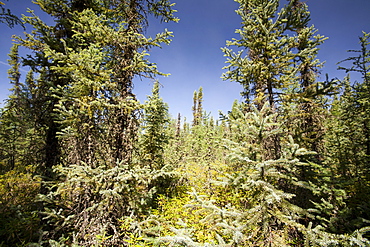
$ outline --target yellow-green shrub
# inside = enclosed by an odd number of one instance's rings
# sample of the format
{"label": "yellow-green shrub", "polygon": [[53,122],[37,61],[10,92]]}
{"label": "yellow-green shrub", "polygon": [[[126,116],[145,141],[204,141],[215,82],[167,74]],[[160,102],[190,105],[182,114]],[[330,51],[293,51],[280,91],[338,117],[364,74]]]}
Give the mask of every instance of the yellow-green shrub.
{"label": "yellow-green shrub", "polygon": [[31,173],[23,173],[12,170],[0,176],[0,238],[2,242],[10,246],[15,244],[31,242],[38,234],[39,226],[38,228],[39,221],[37,213],[37,206],[35,200],[36,195],[39,193],[40,181],[34,178]]}

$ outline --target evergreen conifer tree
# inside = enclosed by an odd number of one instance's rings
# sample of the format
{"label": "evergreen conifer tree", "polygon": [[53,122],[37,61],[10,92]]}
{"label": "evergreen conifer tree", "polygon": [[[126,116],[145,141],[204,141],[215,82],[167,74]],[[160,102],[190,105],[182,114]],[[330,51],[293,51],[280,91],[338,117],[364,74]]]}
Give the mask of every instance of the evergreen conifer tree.
{"label": "evergreen conifer tree", "polygon": [[181,243],[192,246],[282,246],[290,241],[296,241],[307,232],[305,226],[301,224],[300,219],[309,215],[306,211],[290,201],[295,195],[286,191],[282,184],[290,184],[298,186],[308,186],[304,181],[299,181],[296,176],[299,167],[308,165],[308,163],[300,161],[299,157],[312,154],[294,143],[291,138],[284,143],[280,157],[271,160],[270,150],[266,149],[265,143],[269,136],[273,136],[282,131],[275,121],[277,113],[272,114],[267,102],[260,112],[254,105],[251,112],[243,113],[241,108],[234,105],[233,112],[241,117],[229,120],[231,130],[243,134],[245,138],[239,142],[231,140],[224,142],[229,152],[228,159],[228,174],[224,175],[222,180],[213,181],[213,192],[223,188],[222,192],[234,198],[226,198],[208,199],[208,196],[192,192],[193,200],[185,206],[194,210],[200,210],[196,212],[204,217],[200,223],[210,225],[214,242],[202,243],[195,242],[187,228],[174,230],[175,236],[159,238],[160,242]]}
{"label": "evergreen conifer tree", "polygon": [[[367,183],[370,175],[369,170],[369,126],[370,122],[369,115],[369,101],[370,97],[369,84],[370,80],[369,73],[370,69],[369,34],[364,32],[360,39],[361,50],[352,50],[349,52],[356,52],[358,56],[352,56],[342,62],[352,62],[351,67],[338,67],[349,72],[356,72],[361,74],[362,82],[351,83],[349,75],[343,81],[344,90],[333,103],[331,111],[331,118],[328,119],[327,125],[328,131],[325,136],[327,153],[326,154],[326,161],[332,172],[332,186],[344,190],[345,194],[340,197],[332,196],[333,200],[330,205],[335,204],[338,208],[335,215],[329,213],[325,218],[329,221],[327,224],[331,231],[339,233],[350,233],[362,227],[369,226],[367,222],[370,216],[367,212],[368,204],[369,187]],[[329,196],[331,191],[328,191]]]}
{"label": "evergreen conifer tree", "polygon": [[327,39],[323,36],[316,34],[318,30],[313,26],[308,26],[308,20],[310,20],[310,13],[306,4],[299,1],[293,1],[292,12],[296,16],[301,18],[294,30],[296,34],[292,44],[297,51],[294,58],[295,78],[288,83],[281,96],[282,100],[281,114],[284,119],[287,129],[297,143],[306,148],[321,153],[323,148],[322,139],[324,133],[323,122],[326,113],[327,97],[334,93],[335,85],[335,80],[318,81],[318,77],[323,64],[317,58],[319,46]]}
{"label": "evergreen conifer tree", "polygon": [[22,22],[16,15],[12,14],[10,10],[3,7],[5,6],[2,5],[6,5],[1,1],[0,2],[0,21],[1,23],[5,23],[11,28],[12,28],[16,25],[22,25],[23,29],[24,27],[24,26]]}
{"label": "evergreen conifer tree", "polygon": [[137,75],[152,77],[161,73],[157,71],[155,64],[150,63],[146,58],[148,48],[170,42],[171,33],[166,30],[152,38],[144,37],[143,32],[147,24],[147,13],[157,17],[164,21],[177,21],[173,15],[172,4],[168,1],[58,1],[40,0],[35,2],[47,13],[55,18],[56,26],[48,26],[36,16],[24,17],[25,22],[31,24],[35,30],[24,38],[18,38],[20,44],[34,51],[34,55],[24,59],[24,63],[32,68],[40,77],[29,85],[36,100],[33,106],[45,111],[36,116],[36,122],[40,128],[45,130],[45,139],[43,167],[41,175],[52,178],[52,188],[48,193],[46,185],[39,196],[43,202],[43,238],[52,241],[60,241],[64,238],[81,245],[92,245],[105,240],[104,245],[124,244],[129,233],[120,233],[119,221],[123,216],[136,215],[142,212],[148,194],[138,190],[147,191],[151,171],[131,162],[132,152],[136,140],[139,104],[132,92],[132,79]]}
{"label": "evergreen conifer tree", "polygon": [[[2,137],[4,141],[3,150],[9,154],[4,156],[3,157],[3,171],[15,170],[20,171],[25,171],[27,166],[32,166],[34,169],[41,156],[37,152],[37,146],[43,144],[37,135],[34,123],[34,117],[31,111],[32,101],[31,88],[20,81],[20,58],[18,54],[18,45],[14,44],[9,55],[10,59],[8,61],[11,67],[8,71],[10,82],[13,86],[11,89],[11,94],[7,100],[2,112],[1,120],[4,131],[2,133]],[[26,77],[26,81],[32,83],[32,72],[29,72]]]}
{"label": "evergreen conifer tree", "polygon": [[[313,36],[316,32],[314,27],[308,27],[310,16],[306,4],[296,0],[292,0],[279,10],[280,0],[266,0],[262,1],[252,0],[239,0],[240,8],[236,11],[242,17],[242,28],[236,31],[241,37],[227,42],[228,47],[232,46],[236,47],[236,52],[229,48],[223,48],[228,65],[223,68],[228,70],[223,75],[223,79],[239,82],[243,87],[242,95],[247,103],[255,102],[260,110],[265,101],[273,107],[276,103],[289,102],[289,99],[298,97],[297,90],[301,87],[304,95],[300,98],[310,101],[314,94],[317,94],[315,83],[317,69],[322,66],[316,58],[317,46],[326,39],[319,35]],[[282,94],[282,90],[292,89],[290,96]]]}
{"label": "evergreen conifer tree", "polygon": [[285,34],[293,30],[297,24],[297,20],[292,13],[293,0],[289,2],[288,6],[278,11],[279,5],[279,0],[266,0],[262,1],[254,0],[241,0],[237,2],[241,5],[237,11],[242,19],[242,28],[235,31],[240,35],[240,39],[236,39],[227,42],[227,46],[241,47],[240,51],[234,52],[228,48],[222,49],[228,59],[225,67],[228,71],[223,74],[223,78],[238,82],[244,87],[242,94],[248,104],[253,100],[258,106],[260,110],[265,102],[269,102],[273,106],[277,100],[277,91],[285,87],[293,72],[292,66],[294,55],[292,52],[292,43],[295,38]]}
{"label": "evergreen conifer tree", "polygon": [[202,124],[203,110],[202,104],[203,100],[203,90],[201,86],[199,89],[199,90],[194,92],[193,97],[193,105],[192,109],[193,113],[193,126],[196,126]]}
{"label": "evergreen conifer tree", "polygon": [[141,144],[142,152],[144,156],[143,161],[153,169],[161,169],[164,165],[164,147],[168,144],[169,138],[167,129],[169,128],[170,118],[168,112],[168,106],[163,101],[160,97],[159,92],[159,83],[156,81],[153,87],[152,94],[145,103],[144,108],[143,131],[140,142]]}
{"label": "evergreen conifer tree", "polygon": [[[8,71],[10,81],[13,86],[11,90],[11,94],[6,102],[5,107],[1,110],[0,121],[0,199],[0,233],[1,243],[10,246],[16,245],[20,242],[30,242],[38,239],[38,232],[37,234],[39,220],[37,214],[33,213],[39,208],[35,202],[36,196],[39,191],[39,179],[34,176],[37,163],[40,159],[37,147],[43,144],[35,129],[33,118],[30,108],[32,99],[30,95],[30,89],[20,81],[20,59],[18,53],[18,45],[14,44],[10,53],[8,62],[11,67]],[[30,81],[30,74],[26,79]]]}

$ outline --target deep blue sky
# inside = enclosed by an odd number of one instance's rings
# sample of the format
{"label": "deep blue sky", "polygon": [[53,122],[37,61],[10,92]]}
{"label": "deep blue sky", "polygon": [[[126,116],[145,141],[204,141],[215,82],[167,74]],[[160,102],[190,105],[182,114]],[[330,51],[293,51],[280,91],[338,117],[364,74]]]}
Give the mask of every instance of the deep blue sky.
{"label": "deep blue sky", "polygon": [[[220,77],[223,72],[222,68],[225,64],[225,58],[220,48],[225,46],[226,41],[236,37],[235,29],[240,28],[241,18],[234,12],[238,7],[237,3],[232,0],[172,0],[177,3],[175,7],[178,11],[177,15],[180,19],[179,23],[160,24],[151,22],[147,33],[152,35],[166,28],[174,32],[173,43],[160,49],[154,48],[150,53],[150,60],[156,62],[160,71],[172,74],[167,78],[158,78],[163,87],[161,93],[163,100],[169,104],[171,116],[176,117],[179,111],[191,121],[192,93],[202,85],[204,93],[204,109],[217,117],[219,109],[226,113],[231,107],[232,103],[235,99],[241,100],[240,93],[242,87],[235,82],[223,81]],[[337,77],[341,79],[345,75],[343,71],[338,71],[336,63],[346,58],[350,55],[346,50],[359,48],[358,37],[362,35],[362,31],[370,32],[370,0],[306,0],[311,12],[311,23],[318,29],[318,33],[330,38],[320,47],[319,59],[326,62],[322,72],[322,80],[327,72],[330,78]],[[11,46],[11,34],[20,34],[24,31],[19,26],[12,29],[0,23],[0,81],[0,101],[2,102],[9,94],[8,90],[10,86],[7,77],[7,55]],[[31,3],[31,0],[9,0],[6,6],[16,14],[26,13],[27,7],[37,10],[37,6]],[[136,78],[134,91],[142,103],[150,93],[152,85],[151,81],[141,81]],[[49,18],[43,15],[43,19]]]}

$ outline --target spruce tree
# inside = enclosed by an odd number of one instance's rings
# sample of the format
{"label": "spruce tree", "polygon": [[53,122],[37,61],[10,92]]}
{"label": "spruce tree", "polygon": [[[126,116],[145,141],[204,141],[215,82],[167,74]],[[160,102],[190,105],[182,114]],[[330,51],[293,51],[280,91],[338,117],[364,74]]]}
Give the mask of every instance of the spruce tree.
{"label": "spruce tree", "polygon": [[[314,35],[316,31],[314,27],[308,27],[310,16],[306,4],[296,0],[292,0],[279,10],[280,0],[266,0],[262,1],[252,0],[239,0],[240,6],[236,13],[242,17],[242,28],[235,30],[241,37],[227,42],[227,47],[235,47],[235,52],[229,48],[222,49],[226,56],[228,65],[223,68],[228,70],[223,75],[223,79],[239,82],[243,87],[242,95],[247,103],[257,103],[259,110],[266,101],[272,106],[282,102],[289,102],[289,95],[282,94],[282,90],[286,90],[292,87],[296,90],[301,86],[305,96],[301,97],[308,100],[313,96],[307,94],[314,94],[315,85],[312,85],[316,77],[317,68],[320,68],[321,64],[316,58],[317,46],[325,40],[324,36]],[[291,95],[293,99],[297,94]]]}
{"label": "spruce tree", "polygon": [[[24,38],[17,37],[19,45],[26,47],[34,53],[31,55],[27,55],[23,60],[23,64],[30,67],[33,72],[39,74],[38,78],[34,80],[32,87],[34,97],[33,104],[33,113],[35,116],[35,125],[38,126],[38,131],[44,131],[44,145],[39,147],[43,155],[43,159],[39,166],[40,175],[46,180],[52,180],[54,175],[52,171],[53,167],[61,163],[62,153],[57,134],[61,129],[58,116],[53,112],[58,102],[56,89],[60,86],[65,86],[69,83],[70,77],[59,74],[51,68],[63,65],[61,61],[57,61],[46,56],[45,51],[51,49],[61,53],[66,53],[65,45],[76,48],[80,43],[72,42],[71,17],[71,13],[81,10],[78,1],[71,1],[69,5],[66,1],[57,1],[52,3],[47,0],[41,0],[34,2],[45,12],[52,16],[55,20],[55,26],[49,26],[45,23],[31,11],[31,16],[24,16],[22,21],[31,25],[34,29],[32,33],[28,33]],[[86,5],[85,8],[92,7],[92,2],[90,5]],[[43,194],[47,190],[43,187]]]}
{"label": "spruce tree", "polygon": [[148,100],[144,104],[143,133],[141,136],[140,145],[142,149],[142,153],[144,157],[143,161],[153,169],[161,169],[164,165],[164,147],[168,144],[169,138],[167,129],[169,128],[170,118],[168,112],[168,106],[163,101],[159,94],[159,83],[155,81],[152,91],[152,95],[148,96]]}
{"label": "spruce tree", "polygon": [[240,39],[235,39],[227,42],[227,47],[234,46],[238,48],[234,53],[232,49],[226,48],[222,49],[226,56],[228,65],[224,67],[228,71],[223,74],[223,78],[240,83],[243,87],[242,95],[248,104],[253,100],[258,106],[260,110],[265,102],[269,102],[273,106],[276,102],[277,90],[283,88],[292,73],[292,61],[293,57],[292,50],[292,37],[286,34],[293,29],[296,21],[291,14],[292,0],[286,7],[279,11],[279,0],[266,0],[262,1],[252,0],[239,0],[240,8],[235,12],[242,17],[242,28],[235,31],[240,35]]}
{"label": "spruce tree", "polygon": [[[30,242],[38,239],[38,235],[39,219],[37,214],[33,213],[39,208],[35,202],[36,196],[39,191],[39,178],[35,177],[37,164],[40,160],[40,155],[37,147],[42,145],[42,140],[37,134],[31,110],[32,99],[29,88],[20,80],[20,58],[18,52],[18,45],[15,44],[11,49],[8,62],[11,67],[8,71],[10,81],[13,86],[11,90],[11,94],[7,100],[5,106],[1,111],[0,120],[0,143],[1,147],[0,152],[0,209],[0,233],[1,243],[10,246],[16,245],[20,242]],[[27,82],[32,80],[29,73],[26,78]]]}
{"label": "spruce tree", "polygon": [[316,34],[318,30],[313,25],[309,26],[307,20],[310,20],[310,13],[306,4],[299,1],[294,1],[291,12],[302,19],[294,30],[296,34],[293,44],[296,50],[294,68],[295,66],[295,77],[284,90],[282,96],[282,101],[281,114],[287,127],[287,131],[292,135],[295,141],[304,147],[319,153],[323,151],[322,137],[324,133],[323,122],[326,113],[325,109],[327,105],[327,96],[332,95],[335,91],[335,80],[318,81],[318,77],[323,64],[317,58],[319,46],[327,39],[323,36]]}
{"label": "spruce tree", "polygon": [[20,19],[16,15],[12,14],[10,9],[6,9],[3,5],[5,5],[1,0],[0,3],[0,22],[8,25],[8,27],[12,28],[16,25],[21,25],[24,29],[25,27]]}
{"label": "spruce tree", "polygon": [[52,187],[44,186],[40,197],[43,203],[43,239],[53,241],[62,241],[63,236],[76,244],[91,245],[108,240],[103,244],[110,245],[124,244],[130,233],[120,233],[119,220],[124,216],[140,214],[146,205],[147,193],[150,170],[140,164],[133,164],[131,160],[137,132],[139,105],[132,91],[134,75],[152,77],[163,74],[157,71],[155,64],[151,63],[146,59],[148,48],[170,43],[171,33],[166,30],[152,38],[144,36],[143,32],[147,25],[147,13],[157,17],[164,21],[177,21],[173,15],[172,4],[168,1],[58,1],[40,0],[35,2],[47,13],[55,18],[55,26],[48,26],[35,15],[24,17],[25,22],[31,24],[35,30],[24,38],[18,38],[20,44],[35,52],[24,59],[24,64],[29,66],[40,76],[30,86],[36,98],[33,106],[43,109],[36,117],[39,128],[45,130],[45,146],[41,148],[45,155],[42,165],[41,174],[51,180]]}
{"label": "spruce tree", "polygon": [[[244,88],[242,94],[247,104],[242,111],[251,111],[250,103],[255,104],[260,110],[266,101],[272,106],[271,110],[277,113],[275,121],[284,123],[284,130],[275,136],[271,135],[264,142],[265,149],[274,151],[269,153],[271,159],[278,159],[281,155],[281,137],[291,135],[296,144],[318,153],[314,156],[310,156],[313,162],[322,162],[322,153],[324,149],[323,138],[325,132],[323,121],[328,113],[326,109],[327,105],[327,98],[334,90],[334,81],[321,82],[317,80],[322,64],[317,58],[318,48],[326,38],[317,34],[317,29],[309,25],[310,13],[306,4],[298,0],[290,0],[280,9],[280,1],[272,0],[258,1],[253,0],[247,1],[239,1],[240,6],[237,12],[242,17],[242,28],[237,30],[241,38],[226,42],[228,46],[236,47],[236,53],[229,48],[223,48],[228,64],[225,68],[227,72],[223,74],[223,78],[239,82]],[[289,186],[286,190],[298,195],[293,200],[301,207],[308,208],[314,205],[305,202],[307,198],[315,199],[311,191],[303,188]],[[314,173],[309,166],[301,166],[300,174],[295,175],[301,180],[308,180],[313,179]],[[237,131],[232,131],[235,137],[244,142],[242,135],[236,136]]]}
{"label": "spruce tree", "polygon": [[203,112],[202,101],[203,103],[203,90],[201,86],[198,91],[194,91],[193,98],[193,104],[192,108],[193,114],[193,126],[196,126],[202,124]]}
{"label": "spruce tree", "polygon": [[[212,241],[205,243],[195,241],[191,234],[191,229],[186,228],[174,230],[175,236],[170,236],[159,238],[161,242],[180,243],[191,246],[282,246],[290,241],[298,241],[299,236],[306,234],[306,227],[299,220],[308,216],[306,211],[290,201],[295,195],[284,190],[285,189],[281,184],[293,184],[297,186],[308,186],[304,181],[299,181],[296,176],[299,167],[309,165],[305,162],[300,161],[299,157],[312,154],[294,143],[292,139],[287,140],[282,147],[282,151],[278,159],[270,159],[270,150],[266,149],[265,143],[270,136],[282,131],[275,121],[276,113],[272,115],[267,102],[260,112],[254,105],[251,112],[245,113],[236,109],[241,107],[234,107],[234,113],[241,117],[229,120],[231,131],[240,132],[245,138],[240,142],[225,140],[223,145],[228,149],[227,174],[219,174],[219,180],[211,182],[212,188],[207,195],[195,192],[191,193],[193,200],[184,206],[190,208],[204,217],[198,224],[210,226]],[[215,197],[211,194],[220,191],[228,196]]]}
{"label": "spruce tree", "polygon": [[[8,154],[3,157],[3,164],[7,163],[8,164],[1,169],[5,172],[10,170],[25,171],[28,166],[35,168],[38,161],[40,161],[40,157],[37,146],[42,144],[41,139],[37,136],[34,121],[34,117],[31,110],[32,102],[31,88],[27,84],[21,82],[20,65],[20,58],[18,52],[18,45],[14,44],[9,55],[10,59],[8,61],[11,67],[8,71],[10,82],[13,86],[10,90],[11,94],[7,100],[5,106],[2,110],[1,122],[4,129],[2,136],[4,140],[3,151]],[[32,73],[31,71],[27,74],[26,81],[31,83],[32,79]]]}
{"label": "spruce tree", "polygon": [[[20,161],[21,155],[16,153],[24,151],[26,150],[17,145],[20,139],[23,139],[25,129],[23,128],[26,123],[24,118],[28,115],[22,115],[22,110],[23,110],[21,105],[25,103],[25,99],[22,97],[23,85],[20,81],[20,74],[19,70],[20,64],[19,60],[18,47],[17,45],[13,45],[10,52],[8,62],[11,67],[8,71],[10,81],[13,86],[11,90],[12,92],[7,102],[7,104],[2,115],[2,123],[3,127],[7,126],[7,130],[3,134],[8,136],[8,138],[4,138],[9,140],[9,144],[7,146],[4,142],[4,152],[6,149],[9,155],[7,161],[8,165],[4,167],[0,170],[7,171],[12,170],[17,168],[23,170],[19,166],[22,162]],[[2,164],[5,165],[4,159]]]}
{"label": "spruce tree", "polygon": [[159,91],[160,83],[155,81],[152,91],[152,95],[148,96],[147,100],[143,106],[144,111],[138,145],[137,147],[140,153],[138,162],[139,162],[141,166],[145,166],[149,168],[151,173],[151,178],[148,182],[148,203],[151,207],[158,208],[158,200],[160,196],[171,196],[176,191],[175,184],[178,179],[179,175],[176,171],[178,164],[173,163],[166,157],[165,150],[167,150],[171,140],[176,142],[175,132],[176,132],[174,125],[171,126],[171,120],[168,111],[168,106],[160,96]]}
{"label": "spruce tree", "polygon": [[[369,187],[367,183],[370,175],[369,171],[369,128],[370,124],[369,113],[369,100],[370,96],[369,85],[370,80],[369,73],[370,69],[369,34],[364,32],[360,39],[360,50],[350,50],[357,54],[341,62],[339,69],[343,69],[347,72],[360,73],[362,81],[353,83],[348,75],[343,81],[343,90],[334,101],[331,110],[331,117],[327,120],[326,147],[327,151],[326,156],[326,162],[332,171],[332,184],[337,188],[344,190],[345,194],[340,198],[332,197],[334,200],[330,203],[338,205],[337,213],[325,215],[329,222],[327,224],[331,231],[339,233],[350,233],[362,227],[369,226],[367,222],[370,217],[366,208],[369,207],[368,203]],[[350,66],[341,66],[347,62],[351,62]]]}

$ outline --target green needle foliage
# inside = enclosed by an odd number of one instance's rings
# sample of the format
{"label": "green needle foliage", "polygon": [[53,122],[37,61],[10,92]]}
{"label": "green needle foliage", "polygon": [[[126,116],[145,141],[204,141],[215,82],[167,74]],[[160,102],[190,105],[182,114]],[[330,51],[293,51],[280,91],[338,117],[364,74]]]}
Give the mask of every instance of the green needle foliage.
{"label": "green needle foliage", "polygon": [[242,95],[249,104],[253,99],[260,110],[266,101],[274,105],[278,99],[276,98],[278,91],[287,86],[288,82],[295,73],[293,65],[295,42],[295,37],[288,34],[290,32],[294,32],[302,22],[308,22],[307,18],[303,20],[298,19],[301,17],[300,10],[294,11],[293,6],[295,1],[290,1],[288,5],[283,8],[279,11],[279,0],[267,0],[263,1],[255,0],[241,0],[237,2],[241,5],[236,13],[242,17],[242,28],[235,31],[240,35],[240,39],[236,39],[227,42],[227,46],[235,46],[236,52],[228,48],[223,48],[228,64],[225,69],[229,70],[223,74],[223,78],[238,82],[242,85],[244,89]]}
{"label": "green needle foliage", "polygon": [[194,92],[193,99],[193,105],[192,109],[193,113],[193,127],[202,123],[203,113],[203,109],[202,105],[203,99],[203,90],[201,86],[199,89],[200,90]]}
{"label": "green needle foliage", "polygon": [[[36,211],[39,206],[34,202],[40,188],[40,179],[34,176],[37,165],[41,159],[41,155],[37,152],[39,146],[43,145],[42,139],[33,124],[35,119],[32,114],[31,107],[33,100],[32,89],[20,81],[20,58],[18,52],[18,45],[13,45],[10,53],[8,62],[11,67],[8,71],[9,77],[13,86],[11,90],[11,94],[6,102],[5,107],[1,110],[0,121],[0,197],[0,235],[1,241],[13,247],[20,242],[31,242],[37,240],[39,220]],[[27,76],[26,80],[32,86],[32,71]]]}
{"label": "green needle foliage", "polygon": [[[164,76],[148,58],[150,49],[171,43],[172,33],[166,30],[150,38],[145,32],[151,22],[158,18],[161,22],[176,21],[174,5],[166,0],[35,0],[36,4],[55,21],[48,25],[31,11],[22,20],[33,29],[17,39],[9,54],[9,78],[12,85],[11,94],[0,114],[0,246],[369,246],[370,218],[369,214],[370,100],[369,33],[360,37],[360,49],[352,51],[356,54],[343,61],[340,68],[349,73],[360,73],[362,81],[352,83],[348,75],[339,86],[335,80],[317,81],[322,64],[317,58],[319,47],[325,40],[310,23],[310,15],[307,5],[299,0],[289,0],[282,8],[279,0],[236,0],[240,6],[237,11],[243,20],[239,38],[227,42],[228,48],[222,48],[228,61],[223,78],[243,84],[244,103],[234,102],[229,112],[216,120],[204,110],[202,86],[194,93],[192,109],[193,117],[189,123],[179,115],[175,121],[169,114],[169,107],[160,96],[160,85],[155,77]],[[151,94],[142,105],[133,93],[134,77],[144,77],[155,81]],[[28,49],[28,54],[21,58],[17,50],[21,47]],[[30,69],[23,81],[21,65]],[[0,13],[0,22],[12,21]]]}
{"label": "green needle foliage", "polygon": [[1,1],[0,2],[0,22],[8,25],[8,27],[12,28],[16,25],[21,25],[24,29],[25,27],[20,18],[13,14],[12,14],[10,10],[3,7],[5,6],[2,5],[6,5]]}
{"label": "green needle foliage", "polygon": [[143,132],[141,136],[140,145],[142,148],[143,160],[145,164],[149,166],[153,169],[160,169],[165,165],[164,160],[164,149],[169,141],[170,137],[168,131],[170,119],[168,112],[168,108],[167,104],[162,101],[159,94],[159,83],[156,81],[153,87],[152,94],[145,103],[144,107]]}
{"label": "green needle foliage", "polygon": [[148,96],[148,99],[143,106],[144,109],[141,127],[141,133],[139,137],[138,147],[139,151],[139,157],[138,161],[141,166],[149,168],[151,170],[152,176],[148,182],[149,193],[151,198],[148,202],[152,207],[157,207],[158,199],[159,195],[164,195],[171,196],[176,190],[172,188],[178,179],[179,174],[174,169],[175,165],[165,160],[165,149],[167,149],[171,137],[170,122],[170,117],[168,111],[168,105],[164,103],[159,93],[160,84],[156,81],[154,84],[152,91],[152,95]]}
{"label": "green needle foliage", "polygon": [[344,199],[345,206],[338,213],[340,217],[332,216],[331,220],[332,224],[332,229],[337,232],[350,232],[362,227],[369,226],[369,221],[370,217],[368,213],[369,203],[369,188],[368,184],[369,178],[370,137],[369,132],[370,123],[369,114],[369,105],[370,93],[369,88],[370,77],[369,73],[370,69],[369,34],[364,32],[360,39],[360,50],[352,50],[349,52],[356,52],[358,56],[353,56],[340,63],[351,62],[350,67],[339,67],[349,72],[353,72],[360,73],[362,81],[353,83],[350,82],[350,76],[346,77],[343,82],[343,92],[333,103],[331,114],[333,114],[328,123],[328,132],[326,136],[327,142],[327,160],[331,167],[338,187],[345,190],[347,196]]}
{"label": "green needle foliage", "polygon": [[270,136],[274,136],[283,130],[275,123],[276,114],[272,114],[266,103],[260,112],[255,108],[250,112],[245,114],[240,118],[231,121],[231,127],[238,127],[245,137],[244,141],[240,143],[229,142],[228,147],[231,152],[229,157],[235,166],[234,172],[230,174],[228,179],[224,180],[223,185],[229,187],[236,192],[245,192],[245,198],[240,198],[241,205],[238,208],[242,210],[240,214],[244,219],[244,242],[248,240],[256,246],[278,246],[291,241],[296,241],[296,237],[304,231],[304,227],[299,220],[307,214],[303,209],[293,204],[290,200],[297,195],[288,192],[287,188],[294,186],[308,186],[304,181],[299,181],[296,175],[301,166],[306,166],[310,164],[300,161],[300,157],[311,154],[294,143],[291,138],[282,142],[280,157],[276,159],[269,159],[271,150],[266,149],[266,142],[270,141]]}
{"label": "green needle foliage", "polygon": [[[150,195],[149,179],[156,174],[148,171],[132,162],[133,151],[137,141],[138,117],[140,106],[132,91],[134,76],[153,77],[157,75],[165,75],[157,70],[156,65],[147,60],[148,49],[170,43],[172,33],[166,30],[153,37],[145,37],[144,31],[148,24],[148,13],[163,21],[178,21],[173,15],[173,4],[168,1],[80,1],[76,0],[66,1],[39,0],[35,2],[45,12],[54,18],[55,26],[50,26],[45,23],[31,11],[31,16],[24,16],[24,21],[35,28],[32,32],[17,38],[19,44],[31,50],[32,54],[23,59],[23,63],[37,73],[38,79],[26,81],[34,97],[30,110],[35,116],[31,125],[35,125],[43,140],[38,146],[42,159],[37,163],[39,174],[43,179],[40,197],[41,203],[42,234],[41,239],[58,241],[64,239],[80,245],[92,245],[98,244],[97,236],[107,236],[109,245],[124,244],[123,238],[119,232],[119,220],[124,216],[141,214]],[[15,66],[11,74],[11,79],[16,81],[14,89],[17,95],[21,92],[18,73]],[[124,184],[127,184],[129,190],[141,192],[128,192]],[[121,183],[117,182],[116,177],[120,178]],[[127,177],[127,183],[122,177]]]}

